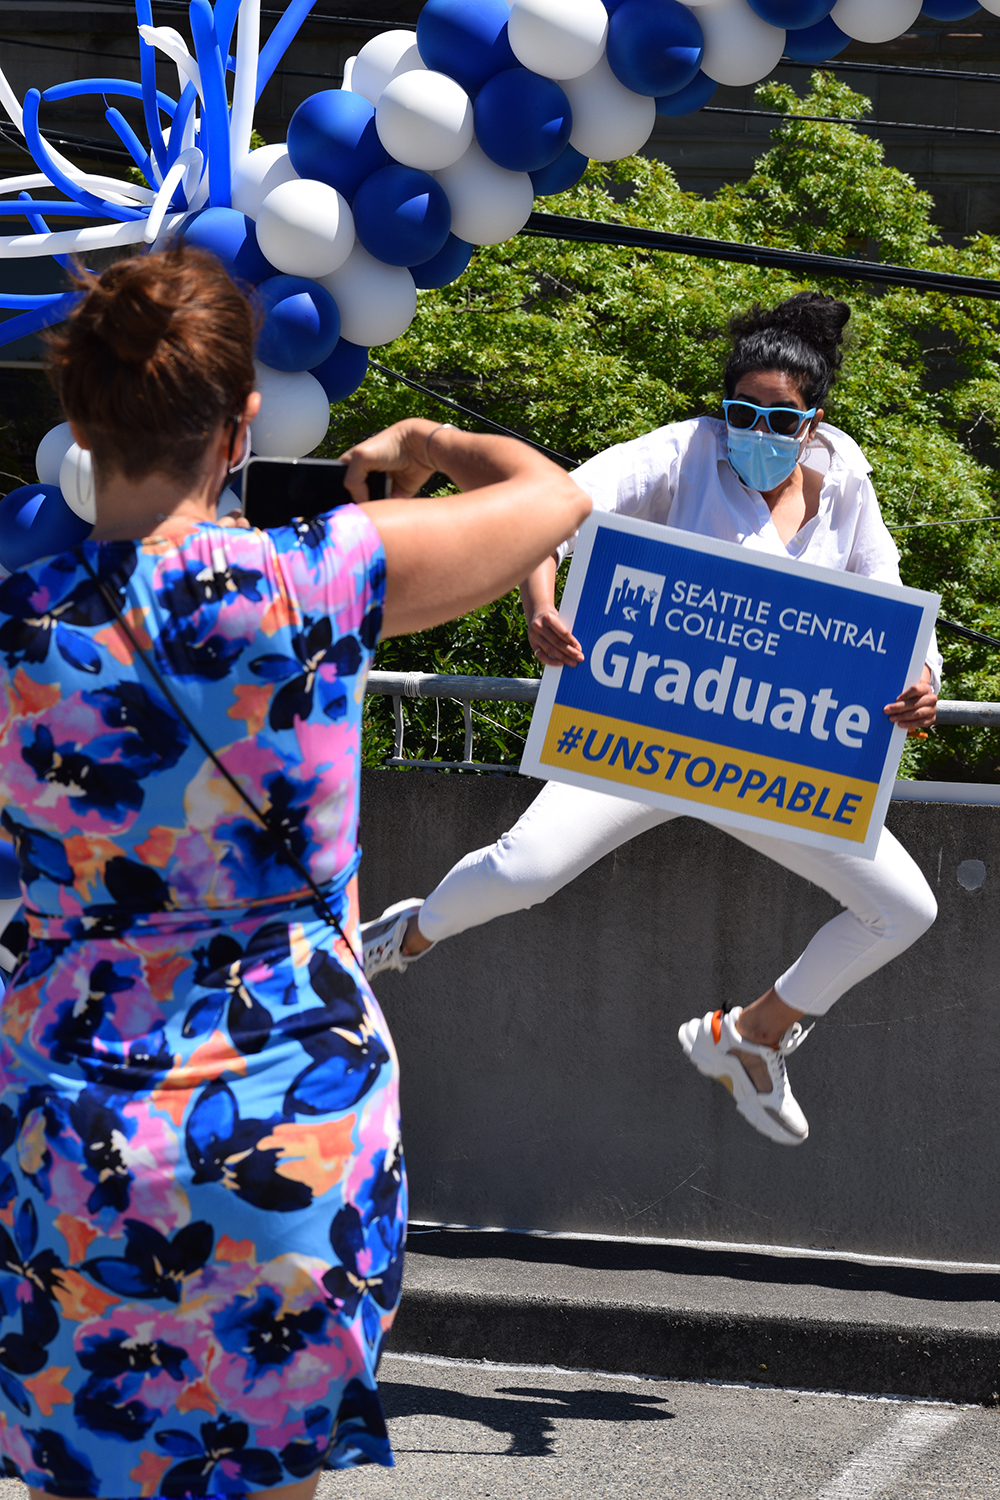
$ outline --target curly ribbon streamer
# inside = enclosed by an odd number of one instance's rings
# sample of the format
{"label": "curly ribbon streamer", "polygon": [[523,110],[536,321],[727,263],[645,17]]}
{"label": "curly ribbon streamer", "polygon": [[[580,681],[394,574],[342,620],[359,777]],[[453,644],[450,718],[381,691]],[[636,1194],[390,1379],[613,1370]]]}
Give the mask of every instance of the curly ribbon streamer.
{"label": "curly ribbon streamer", "polygon": [[63,320],[81,298],[83,294],[79,292],[73,292],[60,295],[55,301],[45,306],[0,323],[0,347],[59,322]]}
{"label": "curly ribbon streamer", "polygon": [[290,0],[285,12],[275,26],[264,46],[261,50],[257,69],[256,96],[258,100],[287,49],[317,0]]}
{"label": "curly ribbon streamer", "polygon": [[[26,210],[25,215],[30,227],[37,233],[49,233],[49,227],[46,221],[37,210],[40,206],[25,190],[19,193],[19,201],[26,204],[32,204],[35,211]],[[72,265],[72,257],[58,255],[53,257],[59,265],[66,269],[70,269]]]}
{"label": "curly ribbon streamer", "polygon": [[209,202],[211,206],[229,206],[231,198],[231,166],[228,104],[223,63],[216,38],[212,10],[208,0],[191,0],[189,14],[196,55],[201,75],[204,104],[202,123],[202,144],[208,162]]}
{"label": "curly ribbon streamer", "polygon": [[239,14],[235,79],[230,123],[231,163],[234,170],[249,154],[255,104],[260,24],[260,0],[243,0]]}
{"label": "curly ribbon streamer", "polygon": [[105,217],[126,221],[141,219],[145,216],[138,210],[98,198],[72,180],[57,163],[41,136],[38,123],[38,114],[41,96],[37,89],[30,89],[25,96],[23,111],[23,131],[26,143],[37,165],[46,172],[54,186],[85,208],[96,210]]}
{"label": "curly ribbon streamer", "polygon": [[144,24],[152,27],[153,20],[150,0],[135,0],[137,22],[140,28],[139,55],[143,111],[152,156],[162,175],[166,170],[167,149],[163,134],[156,102],[156,58],[154,49],[142,39],[141,28]]}
{"label": "curly ribbon streamer", "polygon": [[137,136],[119,110],[112,107],[106,110],[105,118],[118,135],[128,150],[138,168],[142,171],[148,182],[157,182],[158,174],[150,154],[146,152]]}

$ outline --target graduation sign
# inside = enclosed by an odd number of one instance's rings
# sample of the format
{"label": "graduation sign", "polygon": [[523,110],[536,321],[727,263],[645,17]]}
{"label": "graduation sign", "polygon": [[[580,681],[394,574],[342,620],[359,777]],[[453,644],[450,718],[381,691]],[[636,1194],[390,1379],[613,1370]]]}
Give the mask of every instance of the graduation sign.
{"label": "graduation sign", "polygon": [[581,528],[560,612],[581,644],[585,660],[577,667],[546,668],[521,766],[522,773],[592,788],[731,826],[874,858],[906,731],[892,725],[882,709],[921,675],[939,601],[938,595],[878,582],[621,516],[594,513]]}

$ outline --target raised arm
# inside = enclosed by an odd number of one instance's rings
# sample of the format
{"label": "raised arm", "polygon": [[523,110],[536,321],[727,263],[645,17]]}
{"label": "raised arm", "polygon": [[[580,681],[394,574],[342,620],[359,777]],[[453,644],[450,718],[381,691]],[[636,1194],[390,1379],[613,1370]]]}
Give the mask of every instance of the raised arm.
{"label": "raised arm", "polygon": [[[574,533],[592,508],[590,500],[559,467],[516,440],[462,432],[419,419],[408,418],[343,454],[349,465],[346,482],[379,531],[386,552],[387,574],[383,637],[429,628],[495,599],[526,578],[567,537]],[[443,473],[465,492],[458,496],[416,502],[399,497],[412,496],[434,471]],[[382,469],[391,474],[394,498],[374,503],[363,498],[366,473]]]}

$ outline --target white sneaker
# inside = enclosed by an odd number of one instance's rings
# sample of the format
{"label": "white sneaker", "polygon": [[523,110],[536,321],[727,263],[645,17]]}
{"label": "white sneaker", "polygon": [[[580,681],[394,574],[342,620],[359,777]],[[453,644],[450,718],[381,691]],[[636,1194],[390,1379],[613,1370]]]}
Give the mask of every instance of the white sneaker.
{"label": "white sneaker", "polygon": [[[735,1022],[743,1011],[740,1007],[727,1012],[710,1012],[700,1019],[695,1018],[679,1027],[678,1038],[687,1056],[703,1075],[718,1079],[734,1096],[738,1113],[760,1132],[774,1141],[793,1146],[805,1142],[809,1132],[808,1123],[790,1088],[785,1067],[785,1057],[798,1048],[812,1028],[804,1028],[796,1021],[775,1047],[749,1042],[737,1032]],[[760,1094],[736,1052],[748,1053],[761,1058],[766,1066],[771,1085],[770,1092]]]}
{"label": "white sneaker", "polygon": [[423,902],[420,898],[407,898],[388,907],[379,918],[360,926],[363,949],[363,963],[365,975],[368,980],[387,970],[402,972],[424,954],[403,955],[402,948],[410,918],[421,909]]}

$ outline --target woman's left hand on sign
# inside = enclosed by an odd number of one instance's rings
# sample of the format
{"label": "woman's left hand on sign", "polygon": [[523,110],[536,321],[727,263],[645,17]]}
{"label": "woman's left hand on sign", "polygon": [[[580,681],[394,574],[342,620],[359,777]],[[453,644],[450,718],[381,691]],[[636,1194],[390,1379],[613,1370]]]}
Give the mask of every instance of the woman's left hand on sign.
{"label": "woman's left hand on sign", "polygon": [[371,500],[365,482],[368,473],[385,471],[391,480],[390,498],[412,498],[435,471],[427,451],[429,438],[442,425],[421,419],[405,419],[355,445],[340,456],[348,465],[344,483],[355,501],[362,504]]}
{"label": "woman's left hand on sign", "polygon": [[562,620],[554,606],[537,609],[528,624],[529,642],[536,657],[545,665],[558,666],[562,665],[575,666],[583,661],[583,653],[579,643]]}
{"label": "woman's left hand on sign", "polygon": [[925,672],[919,681],[907,687],[893,703],[886,705],[884,711],[895,724],[906,728],[909,736],[915,737],[935,723],[938,698],[931,684],[929,668],[925,668]]}

